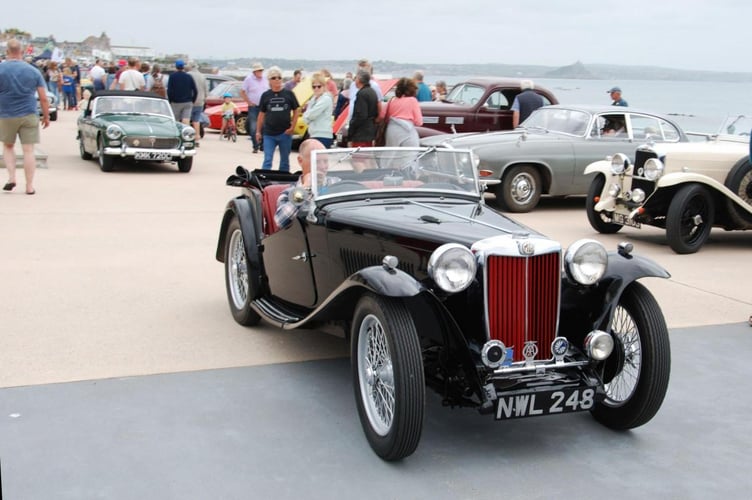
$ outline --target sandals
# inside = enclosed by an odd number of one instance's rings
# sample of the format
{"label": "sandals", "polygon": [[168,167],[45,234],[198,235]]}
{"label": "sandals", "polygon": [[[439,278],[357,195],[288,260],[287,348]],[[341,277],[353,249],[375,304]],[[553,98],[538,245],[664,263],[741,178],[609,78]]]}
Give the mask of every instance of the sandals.
{"label": "sandals", "polygon": [[16,183],[14,182],[9,182],[5,184],[3,188],[4,191],[11,191],[16,187]]}

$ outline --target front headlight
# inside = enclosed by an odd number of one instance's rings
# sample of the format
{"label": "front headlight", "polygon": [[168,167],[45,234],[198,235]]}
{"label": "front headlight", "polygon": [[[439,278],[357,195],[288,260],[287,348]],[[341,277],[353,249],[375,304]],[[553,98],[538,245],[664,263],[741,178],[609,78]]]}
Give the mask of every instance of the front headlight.
{"label": "front headlight", "polygon": [[123,130],[119,126],[112,124],[107,127],[106,132],[107,137],[111,140],[117,140],[121,138],[123,134]]}
{"label": "front headlight", "polygon": [[623,173],[626,169],[629,163],[629,159],[624,155],[620,153],[618,153],[612,156],[611,165],[611,170],[613,174],[619,175]]}
{"label": "front headlight", "polygon": [[643,167],[643,176],[650,181],[654,181],[660,177],[663,173],[664,167],[663,163],[659,160],[655,158],[649,158],[645,163]]}
{"label": "front headlight", "polygon": [[181,136],[184,141],[193,141],[195,138],[195,130],[191,127],[183,127],[182,131],[181,132]]}
{"label": "front headlight", "polygon": [[475,257],[469,249],[461,245],[454,243],[449,243],[442,246],[435,250],[431,256],[428,263],[428,273],[437,285],[443,290],[450,293],[454,293],[459,292],[467,288],[472,282],[475,277],[477,267]]}
{"label": "front headlight", "polygon": [[576,242],[568,248],[565,256],[566,270],[569,277],[578,283],[585,285],[592,285],[599,281],[606,272],[608,258],[607,253],[603,245],[595,240],[588,239],[584,239]]}

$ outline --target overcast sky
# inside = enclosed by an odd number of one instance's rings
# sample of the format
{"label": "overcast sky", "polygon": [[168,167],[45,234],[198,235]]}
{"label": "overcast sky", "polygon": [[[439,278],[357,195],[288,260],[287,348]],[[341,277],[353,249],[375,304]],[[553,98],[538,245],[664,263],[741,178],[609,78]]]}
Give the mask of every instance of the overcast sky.
{"label": "overcast sky", "polygon": [[752,72],[750,29],[752,22],[752,3],[748,0],[626,0],[620,3],[609,0],[553,0],[533,1],[487,0],[378,0],[365,2],[337,0],[249,0],[225,3],[208,0],[129,0],[122,2],[102,0],[66,5],[57,0],[32,0],[5,10],[0,18],[0,29],[18,28],[39,36],[54,35],[57,40],[80,41],[87,36],[107,32],[113,45],[146,46],[164,54],[185,53],[194,58],[263,58],[356,60],[362,58],[410,63],[492,63],[561,66],[581,61],[585,64],[647,65],[686,69],[741,72]]}

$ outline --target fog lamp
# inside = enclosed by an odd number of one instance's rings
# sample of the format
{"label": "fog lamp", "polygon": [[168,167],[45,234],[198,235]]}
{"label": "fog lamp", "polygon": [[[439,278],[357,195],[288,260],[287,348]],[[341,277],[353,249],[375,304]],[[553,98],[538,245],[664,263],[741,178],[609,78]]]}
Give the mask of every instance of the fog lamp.
{"label": "fog lamp", "polygon": [[614,198],[617,197],[621,190],[621,188],[617,183],[613,183],[609,188],[608,195]]}
{"label": "fog lamp", "polygon": [[585,351],[590,359],[601,361],[609,357],[613,350],[614,346],[614,341],[611,335],[603,331],[596,330],[591,332],[586,336],[584,344]]}
{"label": "fog lamp", "polygon": [[644,191],[641,189],[637,188],[631,191],[631,199],[632,201],[637,203],[641,203],[645,200],[646,196]]}

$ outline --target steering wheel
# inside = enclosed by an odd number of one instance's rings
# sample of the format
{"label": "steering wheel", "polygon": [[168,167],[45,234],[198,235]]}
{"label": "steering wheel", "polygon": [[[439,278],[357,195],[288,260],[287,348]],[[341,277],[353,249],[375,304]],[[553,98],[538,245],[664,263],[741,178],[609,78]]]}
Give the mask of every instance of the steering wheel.
{"label": "steering wheel", "polygon": [[326,191],[320,194],[328,194],[344,192],[356,190],[367,189],[366,186],[358,182],[349,180],[344,180],[326,187]]}

